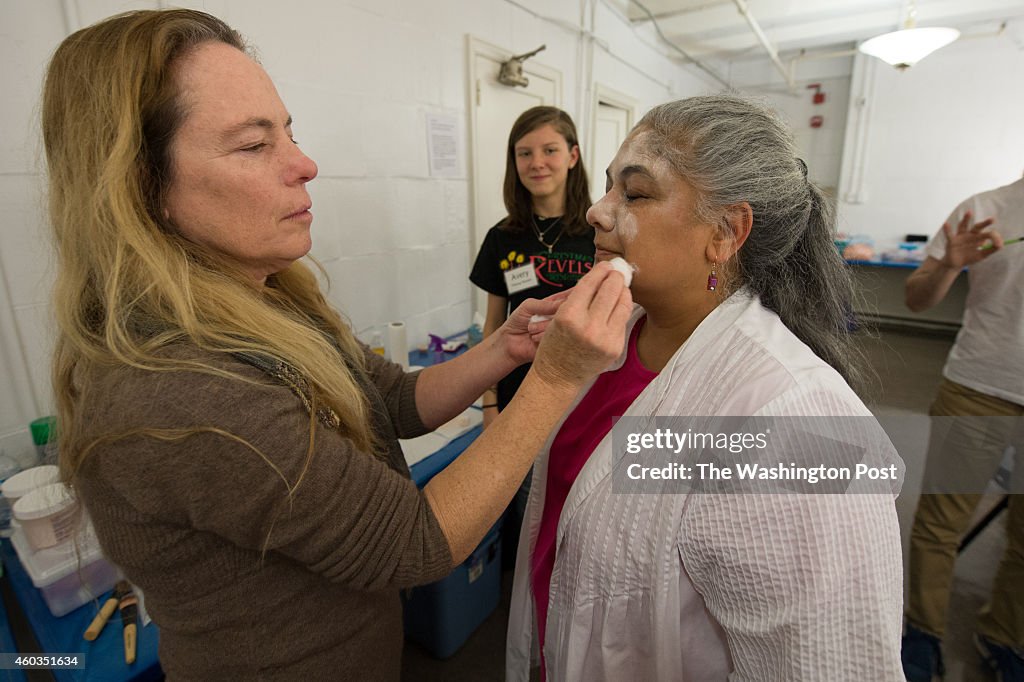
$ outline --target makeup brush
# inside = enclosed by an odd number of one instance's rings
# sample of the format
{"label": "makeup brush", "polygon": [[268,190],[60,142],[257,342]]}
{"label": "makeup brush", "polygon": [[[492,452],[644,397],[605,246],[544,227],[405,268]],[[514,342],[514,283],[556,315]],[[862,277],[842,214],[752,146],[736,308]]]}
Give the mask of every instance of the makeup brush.
{"label": "makeup brush", "polygon": [[119,605],[124,632],[124,639],[125,659],[126,663],[130,665],[136,660],[137,626],[136,622],[137,618],[138,605],[138,600],[128,585],[128,591],[120,598]]}
{"label": "makeup brush", "polygon": [[109,618],[117,608],[121,599],[126,593],[130,591],[130,587],[126,580],[118,582],[113,593],[105,602],[86,630],[83,636],[86,641],[94,641],[99,635]]}
{"label": "makeup brush", "polygon": [[[1017,243],[1024,241],[1024,237],[1019,237],[1013,239],[1005,240],[1003,244],[1005,246]],[[995,247],[992,242],[987,242],[987,243],[977,248],[978,251],[985,250],[989,250]]]}

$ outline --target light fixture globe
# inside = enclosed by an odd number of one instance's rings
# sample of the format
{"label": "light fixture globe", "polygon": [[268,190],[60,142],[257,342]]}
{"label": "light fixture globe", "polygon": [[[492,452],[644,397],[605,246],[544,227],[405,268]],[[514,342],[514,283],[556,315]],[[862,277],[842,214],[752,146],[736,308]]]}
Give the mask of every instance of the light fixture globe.
{"label": "light fixture globe", "polygon": [[876,57],[901,70],[909,68],[931,53],[955,41],[961,33],[955,28],[930,27],[928,28],[909,28],[888,33],[871,38],[858,47],[861,52]]}

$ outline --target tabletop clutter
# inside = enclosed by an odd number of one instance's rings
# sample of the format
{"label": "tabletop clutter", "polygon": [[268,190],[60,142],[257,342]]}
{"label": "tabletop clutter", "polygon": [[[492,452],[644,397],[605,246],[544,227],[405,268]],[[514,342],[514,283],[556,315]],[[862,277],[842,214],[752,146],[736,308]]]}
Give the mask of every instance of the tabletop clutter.
{"label": "tabletop clutter", "polygon": [[[15,452],[6,452],[0,447],[0,485],[23,470],[32,468],[42,464],[56,464],[56,421],[54,417],[48,416],[34,420],[30,425],[33,448],[21,448]],[[10,523],[13,501],[0,495],[0,537],[10,537],[12,532]],[[30,489],[38,486],[32,485]]]}
{"label": "tabletop clutter", "polygon": [[6,480],[0,488],[4,498],[11,507],[10,540],[22,565],[43,598],[53,616],[60,617],[111,590],[120,576],[118,570],[104,558],[93,528],[79,502],[59,479],[58,468],[53,465],[43,465],[25,470]]}
{"label": "tabletop clutter", "polygon": [[130,664],[134,662],[136,657],[138,599],[127,581],[119,580],[113,592],[96,615],[86,630],[83,636],[87,641],[94,641],[98,636],[115,610],[120,611],[123,628],[123,634],[125,657],[126,663]]}
{"label": "tabletop clutter", "polygon": [[925,249],[927,245],[928,235],[920,234],[908,234],[892,248],[877,249],[873,239],[864,234],[847,235],[843,233],[838,233],[834,241],[836,246],[843,258],[849,261],[876,261],[886,263],[921,263],[928,257]]}
{"label": "tabletop clutter", "polygon": [[[115,609],[120,609],[124,626],[125,660],[130,664],[135,658],[139,606],[137,597],[118,569],[104,557],[94,530],[86,512],[78,500],[60,479],[58,466],[47,463],[21,469],[14,458],[0,458],[0,535],[9,539],[22,566],[53,616],[59,618],[117,588],[103,605],[89,629],[83,635],[86,640],[94,639]],[[53,418],[43,418],[48,422],[45,430],[33,423],[33,436],[38,452],[34,462],[53,460]]]}

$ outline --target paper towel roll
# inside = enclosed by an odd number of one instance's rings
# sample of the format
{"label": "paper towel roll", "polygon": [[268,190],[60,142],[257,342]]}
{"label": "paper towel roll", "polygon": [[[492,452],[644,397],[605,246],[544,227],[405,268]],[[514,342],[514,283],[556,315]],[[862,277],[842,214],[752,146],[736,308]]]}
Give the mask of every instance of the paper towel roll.
{"label": "paper towel roll", "polygon": [[391,360],[400,365],[407,370],[409,366],[408,357],[408,346],[405,326],[403,322],[393,322],[388,325],[388,344]]}

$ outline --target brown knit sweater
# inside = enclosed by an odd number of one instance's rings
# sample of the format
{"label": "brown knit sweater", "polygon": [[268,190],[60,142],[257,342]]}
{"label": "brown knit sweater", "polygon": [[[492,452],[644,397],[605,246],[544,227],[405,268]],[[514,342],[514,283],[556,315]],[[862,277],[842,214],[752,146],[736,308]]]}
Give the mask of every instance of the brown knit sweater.
{"label": "brown knit sweater", "polygon": [[376,387],[374,429],[388,447],[388,463],[358,450],[336,431],[316,422],[316,452],[300,486],[289,501],[285,480],[293,486],[306,460],[310,415],[290,388],[271,381],[263,371],[233,358],[218,358],[187,346],[170,351],[176,357],[202,360],[256,380],[260,385],[193,372],[154,373],[125,368],[94,373],[85,384],[81,415],[91,436],[119,433],[141,426],[168,428],[214,426],[249,442],[272,460],[273,468],[247,446],[222,435],[204,432],[175,443],[137,435],[97,449],[87,458],[77,484],[105,552],[145,594],[147,609],[160,628],[160,660],[169,680],[354,680],[399,679],[403,625],[398,589],[440,579],[450,571],[451,556],[438,522],[408,475],[396,438],[421,435],[425,430],[413,402],[417,377],[367,351],[369,383]]}

